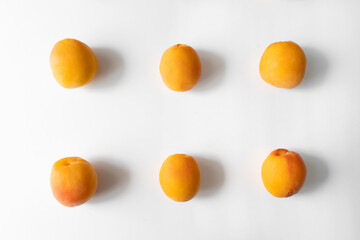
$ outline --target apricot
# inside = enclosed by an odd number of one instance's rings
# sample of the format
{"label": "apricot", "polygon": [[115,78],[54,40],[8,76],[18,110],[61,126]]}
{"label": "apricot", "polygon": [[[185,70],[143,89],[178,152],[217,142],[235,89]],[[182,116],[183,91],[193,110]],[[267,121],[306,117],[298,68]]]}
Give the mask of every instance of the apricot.
{"label": "apricot", "polygon": [[163,163],[160,170],[159,178],[160,184],[165,194],[171,199],[178,202],[184,202],[189,200],[193,198],[197,193],[200,187],[201,178],[200,175],[200,170],[197,163],[193,157],[183,154],[175,154],[168,157]]}
{"label": "apricot", "polygon": [[168,88],[175,91],[182,92],[187,91],[191,89],[196,85],[200,78],[201,74],[201,62],[199,57],[196,51],[192,48],[184,44],[178,44],[169,48],[163,53],[160,64],[160,73],[163,81]]}
{"label": "apricot", "polygon": [[56,43],[51,52],[50,57],[50,64],[53,76],[60,85],[65,88],[75,88],[80,87],[88,83],[95,77],[97,70],[98,65],[96,57],[93,51],[87,45],[80,41],[73,39],[65,39]]}
{"label": "apricot", "polygon": [[292,195],[297,193],[302,187],[304,183],[306,176],[306,167],[304,161],[298,153],[284,149],[278,149],[271,152],[269,156],[267,157],[263,163],[261,172],[263,183],[268,192],[274,196],[280,198],[292,196]]}
{"label": "apricot", "polygon": [[306,57],[303,51],[300,46],[295,43],[290,41],[284,42],[276,42],[269,45],[266,49],[261,58],[259,68],[260,74],[263,80],[268,83],[276,87],[281,88],[285,88],[289,89],[293,88],[297,86],[301,83],[303,79],[305,74],[306,64]]}
{"label": "apricot", "polygon": [[79,157],[66,157],[55,162],[52,168],[50,180],[52,192],[55,198],[63,205],[68,207],[72,207],[80,205],[84,203],[90,199],[95,192],[97,187],[97,175],[95,170],[91,164],[85,160]]}

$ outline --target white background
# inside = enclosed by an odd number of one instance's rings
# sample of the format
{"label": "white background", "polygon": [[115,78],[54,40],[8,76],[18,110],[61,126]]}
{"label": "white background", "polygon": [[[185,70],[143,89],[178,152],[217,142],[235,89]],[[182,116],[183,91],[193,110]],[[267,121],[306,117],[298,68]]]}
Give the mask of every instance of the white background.
{"label": "white background", "polygon": [[[360,80],[360,5],[358,0],[233,0],[157,0],[129,1],[94,0],[30,1],[0,0],[0,64],[1,72],[0,103],[1,111],[0,138],[1,162],[0,187],[0,239],[127,239],[181,240],[188,239],[226,240],[231,239],[359,239],[360,163]],[[94,164],[99,176],[99,190],[89,202],[77,208],[62,207],[52,196],[49,181],[50,170],[55,161],[66,156],[79,156]],[[49,54],[56,41],[69,37],[81,40],[93,49],[99,61],[99,70],[95,80],[85,87],[73,90],[64,89],[53,79],[49,65]],[[278,89],[263,82],[258,73],[258,65],[262,52],[271,42],[293,40],[305,50],[308,60],[306,77],[300,86],[291,90]],[[260,174],[262,162],[272,150],[282,147],[302,154],[308,169],[308,176],[304,187],[298,194],[286,199],[273,198],[263,187]],[[185,153],[196,157],[201,169],[202,185],[199,193],[191,202],[175,203],[164,195],[158,182],[158,173],[164,158],[175,153]],[[162,83],[158,69],[161,56],[165,49],[177,43],[186,43],[197,50],[203,63],[203,76],[197,86],[188,93],[171,92]]]}

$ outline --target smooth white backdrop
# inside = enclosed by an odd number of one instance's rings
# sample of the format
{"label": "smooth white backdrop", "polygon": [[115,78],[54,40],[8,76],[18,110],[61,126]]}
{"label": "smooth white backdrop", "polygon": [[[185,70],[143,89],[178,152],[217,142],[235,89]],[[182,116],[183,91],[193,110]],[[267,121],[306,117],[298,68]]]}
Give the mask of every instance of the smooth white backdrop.
{"label": "smooth white backdrop", "polygon": [[[359,217],[360,119],[360,57],[360,3],[356,0],[232,0],[131,0],[92,0],[32,1],[0,0],[0,64],[1,68],[0,107],[1,112],[0,127],[1,172],[0,239],[128,239],[184,240],[189,239],[328,239],[360,239]],[[64,208],[52,196],[49,184],[50,167],[56,160],[69,156],[80,156],[91,162],[99,174],[99,190],[89,202],[77,208]],[[68,90],[60,87],[52,77],[49,65],[49,55],[54,43],[64,38],[77,38],[92,47],[99,60],[99,71],[95,80],[83,88]],[[306,78],[300,86],[291,90],[277,89],[263,82],[258,73],[258,65],[262,52],[271,42],[293,40],[304,49],[308,59]],[[263,187],[260,172],[262,162],[271,151],[281,146],[302,154],[308,168],[308,177],[304,187],[297,195],[286,199],[273,198]],[[199,162],[202,174],[202,186],[198,195],[188,203],[175,203],[165,197],[158,183],[158,173],[163,160],[173,153],[186,153],[194,156]],[[186,43],[197,50],[203,63],[203,77],[194,89],[186,93],[178,93],[168,90],[161,81],[158,68],[161,55],[165,49],[177,43]]]}

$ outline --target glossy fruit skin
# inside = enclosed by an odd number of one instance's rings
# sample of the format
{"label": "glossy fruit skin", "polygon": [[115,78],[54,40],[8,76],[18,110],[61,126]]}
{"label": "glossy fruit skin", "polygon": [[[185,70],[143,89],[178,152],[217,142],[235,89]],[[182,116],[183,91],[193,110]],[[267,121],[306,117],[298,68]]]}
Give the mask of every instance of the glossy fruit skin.
{"label": "glossy fruit skin", "polygon": [[199,190],[201,181],[200,170],[197,163],[193,157],[183,154],[175,154],[168,157],[163,163],[160,170],[159,177],[159,181],[162,188],[165,194],[171,199],[178,202],[185,202],[190,200],[196,195]]}
{"label": "glossy fruit skin", "polygon": [[267,47],[261,58],[259,67],[259,71],[262,79],[266,82],[276,87],[290,89],[295,87],[299,85],[302,81],[304,77],[306,68],[306,58],[305,54],[299,45],[290,41],[285,42],[279,42],[273,43]]}
{"label": "glossy fruit skin", "polygon": [[192,48],[184,44],[178,44],[169,48],[163,53],[159,67],[161,76],[163,81],[168,88],[175,91],[181,92],[188,91],[194,87],[200,79],[201,75],[201,62],[199,57],[196,51]]}
{"label": "glossy fruit skin", "polygon": [[50,181],[52,192],[55,198],[63,205],[68,207],[72,207],[80,205],[84,203],[90,199],[96,191],[97,185],[97,175],[95,170],[91,164],[85,160],[79,157],[67,157],[54,162],[51,172]]}
{"label": "glossy fruit skin", "polygon": [[50,65],[53,75],[56,80],[62,87],[70,89],[80,87],[88,83],[95,77],[98,67],[98,63],[95,55],[91,48],[82,42],[75,39],[65,39],[56,43],[51,52],[50,57]]}
{"label": "glossy fruit skin", "polygon": [[262,168],[261,174],[264,185],[268,192],[274,196],[281,198],[285,197],[289,197],[297,193],[302,187],[305,181],[306,177],[306,167],[304,162],[300,155],[295,152],[289,151],[285,149],[277,149],[270,153],[263,163]]}

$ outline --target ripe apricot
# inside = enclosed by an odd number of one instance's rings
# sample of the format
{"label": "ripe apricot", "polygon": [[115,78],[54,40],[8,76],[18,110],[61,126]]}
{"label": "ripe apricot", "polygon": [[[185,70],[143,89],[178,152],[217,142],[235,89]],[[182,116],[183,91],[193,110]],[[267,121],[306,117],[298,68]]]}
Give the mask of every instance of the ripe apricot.
{"label": "ripe apricot", "polygon": [[72,207],[80,205],[84,203],[90,199],[95,192],[97,187],[97,178],[96,171],[90,163],[83,159],[79,157],[66,157],[55,162],[52,168],[50,180],[51,186],[52,191],[55,198],[63,205],[68,207]]}
{"label": "ripe apricot", "polygon": [[274,196],[280,198],[284,197],[288,197],[292,195],[297,193],[302,187],[304,183],[306,176],[306,167],[304,162],[300,155],[295,152],[289,151],[285,149],[277,149],[270,153],[263,163],[261,172],[263,183],[268,192]]}
{"label": "ripe apricot", "polygon": [[85,44],[80,41],[73,39],[65,39],[56,43],[51,52],[50,57],[50,64],[53,75],[59,84],[65,88],[75,88],[80,87],[88,83],[95,77],[97,70],[98,65],[96,57],[93,51]]}
{"label": "ripe apricot", "polygon": [[306,57],[303,51],[300,46],[293,42],[288,41],[286,42],[276,42],[269,45],[266,49],[261,58],[259,68],[260,74],[263,80],[268,83],[276,87],[281,88],[285,88],[289,89],[293,88],[297,86],[301,83],[303,79],[305,74],[306,64]]}
{"label": "ripe apricot", "polygon": [[199,57],[195,50],[189,46],[182,44],[178,44],[169,48],[163,53],[160,64],[160,73],[163,81],[169,89],[176,91],[181,92],[187,91],[191,89],[196,85],[200,78],[201,74],[201,62]]}
{"label": "ripe apricot", "polygon": [[178,202],[184,202],[189,200],[193,198],[197,193],[200,187],[201,178],[200,175],[200,170],[197,163],[193,157],[183,154],[175,154],[168,157],[163,163],[160,170],[159,178],[160,184],[165,194],[171,199]]}

